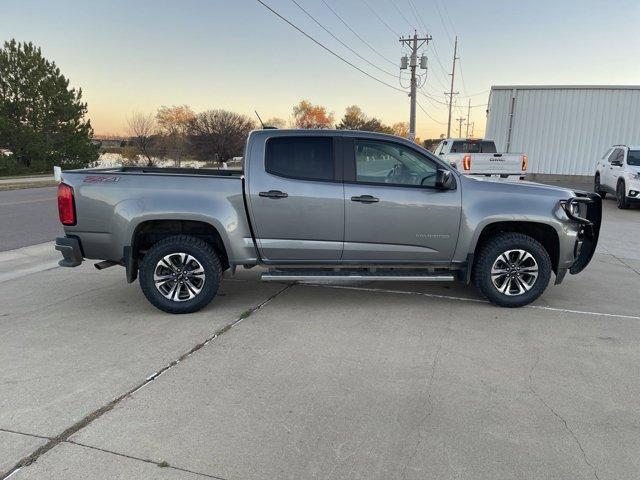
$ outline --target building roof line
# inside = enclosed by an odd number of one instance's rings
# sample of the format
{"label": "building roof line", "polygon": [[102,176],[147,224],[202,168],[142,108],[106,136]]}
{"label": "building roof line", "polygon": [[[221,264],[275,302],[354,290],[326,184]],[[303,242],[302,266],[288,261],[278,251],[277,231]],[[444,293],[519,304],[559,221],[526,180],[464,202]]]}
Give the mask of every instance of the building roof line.
{"label": "building roof line", "polygon": [[640,85],[493,85],[491,90],[552,90],[585,89],[616,90],[640,90]]}

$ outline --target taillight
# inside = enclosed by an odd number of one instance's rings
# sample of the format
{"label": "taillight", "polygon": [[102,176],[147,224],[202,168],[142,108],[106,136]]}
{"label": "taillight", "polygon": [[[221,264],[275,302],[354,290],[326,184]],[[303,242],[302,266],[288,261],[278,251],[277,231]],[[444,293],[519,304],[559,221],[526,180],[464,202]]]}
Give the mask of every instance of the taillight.
{"label": "taillight", "polygon": [[522,155],[521,160],[521,169],[522,171],[526,171],[528,168],[528,156],[526,155]]}
{"label": "taillight", "polygon": [[463,158],[463,168],[465,171],[469,171],[471,168],[471,156],[469,155],[465,155]]}
{"label": "taillight", "polygon": [[72,187],[61,182],[58,187],[58,209],[60,222],[64,225],[76,225],[75,205]]}

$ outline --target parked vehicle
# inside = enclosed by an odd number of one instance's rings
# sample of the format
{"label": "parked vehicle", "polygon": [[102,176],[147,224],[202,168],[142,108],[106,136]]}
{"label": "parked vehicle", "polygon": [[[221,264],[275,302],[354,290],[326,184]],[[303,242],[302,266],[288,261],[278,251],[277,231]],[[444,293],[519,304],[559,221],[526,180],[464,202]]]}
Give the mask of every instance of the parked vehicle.
{"label": "parked vehicle", "polygon": [[597,162],[594,180],[594,191],[604,199],[608,192],[616,197],[618,209],[628,209],[632,203],[640,204],[640,146],[614,145],[608,149],[601,159]]}
{"label": "parked vehicle", "polygon": [[272,130],[252,131],[246,145],[244,171],[130,167],[64,171],[58,194],[59,215],[66,235],[55,241],[64,258],[59,264],[73,268],[85,259],[100,259],[97,269],[123,264],[129,283],[139,276],[141,287],[148,300],[159,309],[173,313],[193,312],[207,305],[215,296],[224,271],[259,265],[267,267],[261,279],[276,281],[314,280],[453,281],[473,282],[487,299],[500,306],[517,307],[530,303],[543,293],[554,271],[557,285],[568,271],[576,275],[588,265],[597,243],[601,218],[601,198],[595,194],[536,184],[498,182],[461,175],[447,163],[406,139],[377,133],[344,131]]}
{"label": "parked vehicle", "polygon": [[449,138],[441,141],[435,149],[435,154],[448,162],[462,173],[470,175],[492,176],[514,180],[524,179],[528,168],[528,155],[509,153],[498,153],[494,141],[481,139],[461,139]]}

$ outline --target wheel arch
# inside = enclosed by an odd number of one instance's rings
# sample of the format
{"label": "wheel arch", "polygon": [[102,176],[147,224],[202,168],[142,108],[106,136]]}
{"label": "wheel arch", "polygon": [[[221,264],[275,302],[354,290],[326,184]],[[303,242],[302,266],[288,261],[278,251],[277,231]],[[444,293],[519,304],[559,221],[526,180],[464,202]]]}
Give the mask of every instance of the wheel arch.
{"label": "wheel arch", "polygon": [[549,255],[553,271],[557,274],[560,254],[560,241],[558,233],[554,227],[546,223],[531,221],[495,221],[484,226],[474,246],[474,258],[477,258],[479,249],[493,236],[500,233],[519,233],[527,235],[533,238],[543,246]]}
{"label": "wheel arch", "polygon": [[176,235],[188,235],[201,239],[212,247],[218,256],[223,270],[227,270],[230,266],[228,251],[223,238],[215,226],[205,221],[197,220],[169,219],[154,219],[143,221],[136,225],[131,238],[130,247],[125,247],[125,265],[127,269],[127,279],[131,284],[137,277],[138,264],[147,250],[154,244],[165,238]]}

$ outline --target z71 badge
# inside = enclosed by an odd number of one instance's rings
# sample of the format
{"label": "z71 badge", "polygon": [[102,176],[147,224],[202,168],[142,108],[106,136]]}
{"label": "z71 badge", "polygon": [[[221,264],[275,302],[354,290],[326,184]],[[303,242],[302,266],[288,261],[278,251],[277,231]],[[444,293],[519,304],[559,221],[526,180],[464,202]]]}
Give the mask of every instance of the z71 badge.
{"label": "z71 badge", "polygon": [[87,176],[83,179],[84,183],[107,183],[118,182],[121,178],[117,176]]}

